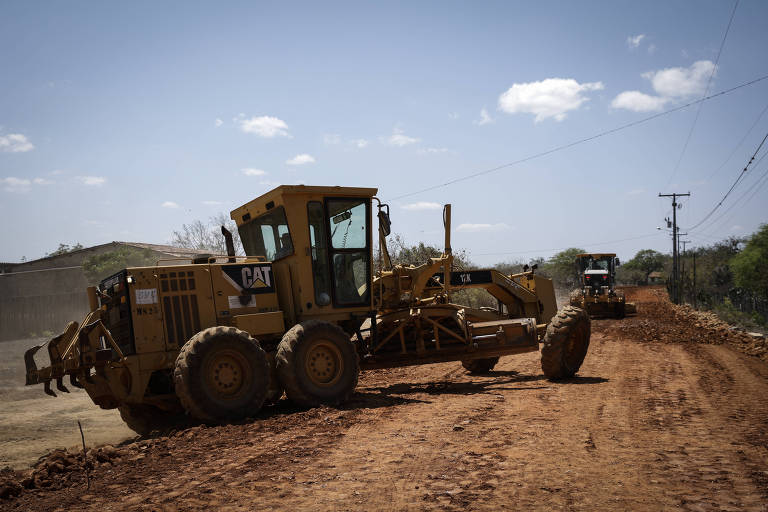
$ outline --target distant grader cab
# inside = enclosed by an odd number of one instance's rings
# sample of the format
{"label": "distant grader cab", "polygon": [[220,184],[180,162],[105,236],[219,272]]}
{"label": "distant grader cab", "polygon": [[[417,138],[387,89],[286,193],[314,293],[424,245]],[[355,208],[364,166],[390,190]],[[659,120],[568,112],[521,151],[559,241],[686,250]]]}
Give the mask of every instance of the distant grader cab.
{"label": "distant grader cab", "polygon": [[615,279],[616,269],[621,263],[614,253],[586,253],[575,256],[580,279],[581,288],[571,293],[570,301],[571,305],[587,311],[590,316],[624,318],[626,314],[635,312],[635,306],[631,303],[627,303],[624,294],[615,288]]}
{"label": "distant grader cab", "polygon": [[[502,356],[541,350],[542,371],[553,381],[574,376],[585,358],[590,338],[590,318],[580,309],[568,305],[557,313],[552,282],[530,271],[508,276],[494,270],[455,271],[450,244],[450,204],[444,209],[445,253],[418,266],[392,265],[385,242],[390,230],[389,207],[379,201],[373,188],[281,186],[232,211],[247,256],[236,256],[230,233],[222,228],[228,249],[228,255],[204,257],[187,264],[126,268],[87,290],[91,311],[81,323],[71,322],[60,336],[25,353],[28,385],[43,383],[46,393],[56,396],[50,384],[67,393],[63,380],[67,375],[72,386],[85,389],[95,403],[105,409],[117,408],[128,425],[140,434],[169,427],[184,415],[209,423],[252,417],[265,405],[284,396],[303,407],[345,402],[357,386],[359,370],[458,361],[471,373],[489,372]],[[451,303],[452,293],[465,288],[483,288],[497,300],[498,307],[478,309]],[[34,354],[45,346],[51,363],[38,369]],[[381,271],[374,275],[373,244],[377,238],[380,245],[379,260]],[[378,234],[371,226],[378,219]]]}

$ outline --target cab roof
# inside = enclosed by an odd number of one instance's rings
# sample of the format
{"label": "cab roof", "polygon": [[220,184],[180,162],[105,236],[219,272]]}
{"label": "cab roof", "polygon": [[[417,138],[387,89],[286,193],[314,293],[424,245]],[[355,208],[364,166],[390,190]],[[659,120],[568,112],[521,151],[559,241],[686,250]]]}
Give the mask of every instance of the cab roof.
{"label": "cab roof", "polygon": [[577,253],[576,258],[590,257],[597,258],[610,257],[614,257],[617,255],[614,253],[581,253],[583,254],[578,254]]}
{"label": "cab roof", "polygon": [[373,197],[378,192],[377,188],[326,186],[286,185],[281,185],[237,208],[231,212],[231,217],[239,226],[262,214],[276,206],[284,203],[283,197],[289,196],[306,195],[336,197]]}

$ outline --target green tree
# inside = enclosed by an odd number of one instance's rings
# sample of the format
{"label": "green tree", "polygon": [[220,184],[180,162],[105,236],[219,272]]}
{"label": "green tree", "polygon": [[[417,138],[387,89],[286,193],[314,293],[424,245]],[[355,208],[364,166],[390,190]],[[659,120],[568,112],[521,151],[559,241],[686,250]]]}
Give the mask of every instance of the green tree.
{"label": "green tree", "polygon": [[50,253],[46,253],[45,257],[57,256],[69,253],[75,251],[83,249],[83,245],[79,243],[72,246],[71,247],[67,244],[60,243],[57,249]]}
{"label": "green tree", "polygon": [[737,286],[764,298],[768,297],[768,262],[768,224],[763,224],[756,233],[751,236],[744,249],[733,257],[729,263],[734,277],[734,281]]}
{"label": "green tree", "polygon": [[622,266],[628,271],[638,271],[642,273],[643,277],[643,283],[648,284],[649,275],[653,272],[662,270],[664,267],[666,256],[660,252],[650,249],[644,249],[637,252],[635,256]]}
{"label": "green tree", "polygon": [[576,262],[576,256],[587,251],[581,248],[570,248],[557,253],[549,259],[546,263],[539,265],[539,271],[543,276],[552,278],[556,286],[568,288],[573,288],[579,281],[579,274]]}
{"label": "green tree", "polygon": [[158,256],[149,249],[141,249],[129,247],[122,247],[112,251],[87,257],[83,262],[83,269],[90,284],[96,284],[105,278],[127,267],[147,266],[151,266],[156,264]]}

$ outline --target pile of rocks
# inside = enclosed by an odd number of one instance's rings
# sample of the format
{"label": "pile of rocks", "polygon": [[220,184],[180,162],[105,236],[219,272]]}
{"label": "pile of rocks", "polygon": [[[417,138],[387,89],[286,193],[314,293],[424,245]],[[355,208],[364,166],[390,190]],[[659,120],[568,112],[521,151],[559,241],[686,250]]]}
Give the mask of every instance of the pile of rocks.
{"label": "pile of rocks", "polygon": [[617,327],[625,336],[641,341],[653,341],[674,343],[728,344],[742,352],[768,361],[768,342],[762,333],[748,333],[723,321],[715,313],[695,310],[687,305],[675,305],[669,301],[665,290],[650,290],[657,300],[639,303],[639,313],[637,317],[625,319]]}
{"label": "pile of rocks", "polygon": [[84,458],[82,451],[55,450],[40,458],[31,470],[22,472],[6,468],[0,471],[0,499],[8,499],[20,495],[24,489],[60,488],[75,483],[86,481],[86,472],[104,465],[113,465],[119,463],[124,457],[130,453],[128,449],[107,445],[88,450]]}

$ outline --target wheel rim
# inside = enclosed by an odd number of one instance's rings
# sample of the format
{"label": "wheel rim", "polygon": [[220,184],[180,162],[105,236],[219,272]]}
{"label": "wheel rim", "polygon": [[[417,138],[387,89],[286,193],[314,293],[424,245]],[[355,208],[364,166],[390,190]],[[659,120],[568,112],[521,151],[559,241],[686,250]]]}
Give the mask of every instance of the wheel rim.
{"label": "wheel rim", "polygon": [[306,373],[313,384],[323,387],[331,386],[337,383],[341,377],[344,369],[344,365],[341,352],[335,344],[327,340],[318,340],[308,348],[306,355],[305,364]]}
{"label": "wheel rim", "polygon": [[239,352],[232,350],[221,350],[210,355],[206,363],[205,368],[206,383],[209,390],[219,399],[233,399],[238,397],[243,393],[250,378],[250,368],[245,357]]}

